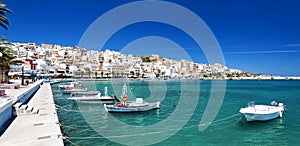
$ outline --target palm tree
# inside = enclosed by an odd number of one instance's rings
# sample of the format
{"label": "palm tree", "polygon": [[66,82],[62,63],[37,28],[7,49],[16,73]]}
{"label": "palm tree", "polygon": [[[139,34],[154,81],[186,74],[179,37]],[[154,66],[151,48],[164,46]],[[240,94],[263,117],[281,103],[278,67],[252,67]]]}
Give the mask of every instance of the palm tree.
{"label": "palm tree", "polygon": [[19,65],[24,62],[17,60],[13,60],[17,57],[15,55],[14,57],[14,52],[11,48],[7,47],[8,43],[6,43],[0,42],[0,64],[1,62],[0,69],[0,83],[7,82],[8,84],[9,80],[8,74],[10,70],[10,66],[13,65]]}
{"label": "palm tree", "polygon": [[108,77],[111,73],[107,72],[105,73],[106,77],[107,79]]}
{"label": "palm tree", "polygon": [[[13,55],[14,53],[14,51],[9,47],[11,44],[3,42],[4,41],[7,39],[3,37],[0,37],[0,75],[0,82],[9,82],[8,73],[10,70],[10,65],[17,65],[21,63],[20,61],[16,61],[13,59],[17,58]],[[6,17],[6,13],[10,13],[13,12],[4,6],[6,6],[5,3],[0,1],[0,26],[6,30],[8,29],[6,25],[9,25],[9,21]]]}
{"label": "palm tree", "polygon": [[101,78],[103,78],[103,74],[104,74],[102,70],[101,74]]}
{"label": "palm tree", "polygon": [[112,74],[112,78],[115,77],[116,73],[113,71],[110,73]]}
{"label": "palm tree", "polygon": [[95,79],[97,79],[98,72],[96,70],[95,75]]}
{"label": "palm tree", "polygon": [[5,7],[6,5],[5,3],[0,1],[0,26],[5,29],[7,30],[8,29],[6,25],[9,25],[9,21],[6,17],[6,13],[10,13],[13,12],[9,9]]}

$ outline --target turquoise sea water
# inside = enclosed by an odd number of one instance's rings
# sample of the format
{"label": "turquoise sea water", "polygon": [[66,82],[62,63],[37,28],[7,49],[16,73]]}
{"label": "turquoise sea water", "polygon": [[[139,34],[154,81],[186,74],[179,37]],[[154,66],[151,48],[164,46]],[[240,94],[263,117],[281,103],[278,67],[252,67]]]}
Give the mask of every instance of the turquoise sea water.
{"label": "turquoise sea water", "polygon": [[[58,88],[58,84],[52,85],[53,94],[55,98],[55,102],[58,106],[58,112],[62,130],[69,138],[65,142],[66,145],[143,145],[151,143],[157,145],[300,145],[300,110],[300,81],[287,80],[277,81],[256,81],[227,81],[224,99],[214,121],[210,123],[202,123],[202,125],[210,125],[204,130],[199,132],[199,124],[205,112],[209,115],[214,115],[205,110],[211,94],[221,92],[217,88],[212,91],[211,81],[126,81],[129,91],[129,99],[133,100],[137,97],[141,97],[150,102],[160,98],[161,102],[161,109],[145,112],[123,114],[125,113],[105,113],[103,105],[95,104],[77,104],[76,102],[68,100],[69,94],[62,94]],[[249,101],[254,101],[258,104],[268,104],[273,100],[286,104],[288,112],[284,113],[284,117],[265,122],[246,122],[239,113],[239,109],[246,106]],[[97,81],[95,82],[82,82],[90,89],[96,89],[102,91],[106,85],[109,91],[109,95],[113,94],[120,95],[122,85],[125,83],[121,81]],[[222,81],[216,81],[217,87],[222,84]],[[214,108],[218,108],[217,104]],[[188,114],[192,114],[190,118]]]}

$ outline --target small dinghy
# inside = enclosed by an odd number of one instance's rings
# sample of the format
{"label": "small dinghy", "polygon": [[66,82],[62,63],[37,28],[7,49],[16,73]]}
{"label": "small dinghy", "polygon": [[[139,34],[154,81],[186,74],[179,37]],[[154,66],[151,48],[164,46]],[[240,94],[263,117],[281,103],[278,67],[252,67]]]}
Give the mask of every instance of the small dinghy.
{"label": "small dinghy", "polygon": [[239,112],[243,114],[248,122],[253,121],[266,121],[274,119],[280,117],[282,117],[284,112],[286,111],[284,104],[282,103],[277,104],[277,102],[276,101],[272,101],[270,105],[255,105],[255,103],[253,102],[248,103],[248,107],[244,108],[241,108]]}

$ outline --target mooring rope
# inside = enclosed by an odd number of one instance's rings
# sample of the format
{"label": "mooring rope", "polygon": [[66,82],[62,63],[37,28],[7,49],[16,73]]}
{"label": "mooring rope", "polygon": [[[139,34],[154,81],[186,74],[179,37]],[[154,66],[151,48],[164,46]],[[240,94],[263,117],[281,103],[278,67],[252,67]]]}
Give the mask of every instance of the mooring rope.
{"label": "mooring rope", "polygon": [[54,100],[65,100],[67,98],[54,98]]}
{"label": "mooring rope", "polygon": [[[242,117],[238,118],[234,123],[232,120],[233,123],[225,126],[223,127],[218,128],[214,129],[213,130],[213,131],[227,128],[228,127],[230,127],[235,125],[244,117]],[[230,120],[230,122],[231,122],[231,121]]]}
{"label": "mooring rope", "polygon": [[121,138],[126,137],[139,136],[150,135],[157,134],[161,133],[168,132],[168,130],[166,131],[162,131],[150,132],[146,133],[134,134],[118,135],[114,136],[107,136],[91,137],[68,137],[68,139],[100,139],[115,138]]}
{"label": "mooring rope", "polygon": [[[212,122],[200,124],[194,125],[189,126],[178,129],[179,128],[164,130],[166,131],[161,131],[149,132],[137,134],[125,135],[107,136],[89,137],[68,137],[68,139],[93,139],[116,138],[124,137],[139,136],[151,135],[156,134],[163,133],[175,130],[187,129],[188,128],[198,127],[204,125],[214,125],[219,124],[226,123],[225,121],[229,119],[231,119],[240,115],[241,114],[237,114],[217,120]],[[93,131],[95,130],[90,130],[82,129],[75,127],[63,125],[60,125],[63,127],[72,128],[72,129],[88,131]],[[242,118],[241,116],[240,118],[233,120],[235,121],[234,123],[227,126],[226,127],[232,126],[238,123]],[[232,122],[232,120],[228,121],[231,122]]]}
{"label": "mooring rope", "polygon": [[83,131],[81,132],[86,131],[95,132],[95,130],[90,130],[76,127],[71,126],[67,125],[69,126],[65,125],[64,125],[60,123],[58,124],[62,127],[63,127],[76,130]]}
{"label": "mooring rope", "polygon": [[200,126],[204,126],[212,124],[226,121],[228,119],[230,119],[240,115],[239,113],[228,117],[225,117],[225,118],[214,121],[201,124],[198,125]]}
{"label": "mooring rope", "polygon": [[70,140],[66,137],[67,138],[63,139],[75,146],[80,146]]}
{"label": "mooring rope", "polygon": [[90,111],[85,111],[75,110],[67,109],[66,107],[57,105],[56,103],[55,105],[56,107],[62,110],[69,112],[73,112],[86,113]]}

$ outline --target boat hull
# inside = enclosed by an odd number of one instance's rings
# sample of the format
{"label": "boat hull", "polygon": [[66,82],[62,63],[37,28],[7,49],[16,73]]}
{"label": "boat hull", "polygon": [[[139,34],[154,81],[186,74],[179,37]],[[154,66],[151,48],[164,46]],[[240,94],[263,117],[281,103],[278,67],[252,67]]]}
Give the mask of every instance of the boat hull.
{"label": "boat hull", "polygon": [[73,92],[71,93],[73,97],[74,96],[79,96],[92,95],[96,95],[100,93],[99,91],[88,91],[84,92]]}
{"label": "boat hull", "polygon": [[276,112],[268,114],[257,114],[245,113],[244,115],[246,119],[246,121],[250,122],[253,121],[266,121],[274,119],[280,117],[282,117],[283,111],[278,111],[280,112]]}
{"label": "boat hull", "polygon": [[104,96],[106,97],[101,96],[101,97],[98,95],[94,96],[90,96],[84,97],[86,96],[82,97],[76,97],[68,98],[69,100],[73,100],[80,103],[88,103],[103,104],[111,104],[115,103],[116,99],[112,97]]}
{"label": "boat hull", "polygon": [[114,102],[114,100],[74,100],[79,103],[92,104],[113,104]]}
{"label": "boat hull", "polygon": [[62,93],[66,94],[70,94],[76,92],[85,92],[88,90],[86,89],[75,89],[71,90],[67,89],[66,90],[62,90]]}
{"label": "boat hull", "polygon": [[123,113],[130,112],[140,112],[147,111],[155,109],[159,109],[160,107],[159,103],[154,103],[148,106],[118,106],[120,107],[112,106],[108,106],[106,105],[104,106],[106,111],[109,112],[125,112]]}

